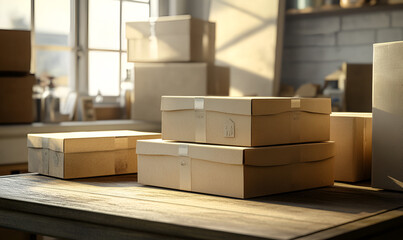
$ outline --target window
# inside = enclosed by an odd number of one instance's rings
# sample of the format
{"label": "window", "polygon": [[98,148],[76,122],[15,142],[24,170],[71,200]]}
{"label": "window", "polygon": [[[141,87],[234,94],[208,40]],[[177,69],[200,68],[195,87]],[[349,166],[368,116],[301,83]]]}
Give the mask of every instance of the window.
{"label": "window", "polygon": [[133,64],[127,63],[127,44],[125,36],[125,23],[128,21],[143,20],[149,18],[149,1],[117,0],[89,0],[88,13],[88,46],[89,50],[88,61],[89,61],[88,68],[88,90],[90,95],[95,96],[99,90],[103,96],[118,96],[120,91],[120,82],[126,78],[126,69],[132,68]]}
{"label": "window", "polygon": [[125,23],[129,21],[142,20],[149,18],[150,6],[149,0],[12,0],[0,0],[0,29],[32,30],[32,62],[31,70],[38,77],[54,76],[56,85],[71,88],[82,93],[87,93],[93,96],[97,94],[98,90],[105,96],[117,97],[120,92],[120,81],[126,78],[126,70],[133,67],[133,63],[127,63],[127,45],[125,37]]}

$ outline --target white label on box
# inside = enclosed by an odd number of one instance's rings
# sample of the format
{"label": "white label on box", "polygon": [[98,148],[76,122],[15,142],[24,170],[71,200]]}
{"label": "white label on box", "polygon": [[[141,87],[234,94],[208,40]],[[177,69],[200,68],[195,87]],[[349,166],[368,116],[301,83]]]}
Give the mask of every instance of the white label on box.
{"label": "white label on box", "polygon": [[296,108],[300,108],[300,99],[291,99],[291,107],[292,109]]}
{"label": "white label on box", "polygon": [[194,109],[197,110],[204,110],[204,98],[195,98],[194,101]]}
{"label": "white label on box", "polygon": [[227,138],[234,138],[235,136],[235,122],[231,119],[230,118],[226,120],[224,124],[224,137]]}
{"label": "white label on box", "polygon": [[180,146],[179,144],[178,151],[178,155],[181,156],[188,156],[188,145],[182,144]]}
{"label": "white label on box", "polygon": [[180,183],[179,181],[180,187],[179,185],[180,190],[192,191],[191,190],[191,158],[187,157],[181,157],[179,158],[180,170]]}

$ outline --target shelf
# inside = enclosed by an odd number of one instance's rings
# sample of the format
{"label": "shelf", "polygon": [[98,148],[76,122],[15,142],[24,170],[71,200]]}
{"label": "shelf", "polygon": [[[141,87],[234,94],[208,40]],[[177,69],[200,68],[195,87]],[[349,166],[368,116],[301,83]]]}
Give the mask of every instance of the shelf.
{"label": "shelf", "polygon": [[380,11],[395,10],[403,9],[403,3],[401,4],[385,5],[365,6],[358,8],[342,8],[337,5],[330,6],[326,6],[319,8],[307,8],[299,10],[295,9],[287,9],[286,14],[287,18],[308,17],[317,17],[334,15],[338,15],[355,14],[360,13]]}

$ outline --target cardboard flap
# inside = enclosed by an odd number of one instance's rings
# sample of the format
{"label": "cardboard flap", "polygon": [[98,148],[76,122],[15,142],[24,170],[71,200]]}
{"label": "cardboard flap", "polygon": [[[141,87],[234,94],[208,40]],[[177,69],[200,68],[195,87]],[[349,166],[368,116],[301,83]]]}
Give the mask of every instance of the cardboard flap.
{"label": "cardboard flap", "polygon": [[158,133],[142,132],[122,130],[124,131],[104,131],[82,132],[55,133],[41,134],[28,134],[27,145],[30,148],[41,148],[48,149],[59,152],[70,153],[102,151],[111,151],[115,150],[136,148],[137,139],[149,139],[158,138],[162,135]]}
{"label": "cardboard flap", "polygon": [[199,144],[185,143],[181,142],[167,141],[159,139],[153,139],[151,140],[139,140],[137,144],[137,154],[142,155],[155,155],[176,156],[180,156],[189,157],[195,159],[199,159],[209,161],[222,163],[226,164],[243,165],[243,153],[244,147],[236,147],[217,145]]}
{"label": "cardboard flap", "polygon": [[190,15],[185,15],[181,16],[172,16],[155,18],[151,18],[147,21],[143,21],[129,22],[126,23],[126,39],[136,39],[150,37],[154,36],[169,35],[190,35],[190,28],[192,19]]}
{"label": "cardboard flap", "polygon": [[300,111],[323,114],[331,114],[331,100],[327,98],[297,98],[275,97],[216,97],[194,96],[163,96],[161,100],[161,111],[168,111],[189,110],[196,109],[208,111],[224,112],[224,113],[244,115],[252,115],[256,116],[261,115],[267,115],[276,114],[293,111]]}
{"label": "cardboard flap", "polygon": [[266,147],[260,147],[245,149],[245,165],[256,166],[271,166],[284,165],[303,162],[308,162],[319,161],[327,159],[331,157],[335,156],[335,149],[334,142],[328,141],[329,142],[313,143],[302,144],[286,145],[282,145]]}

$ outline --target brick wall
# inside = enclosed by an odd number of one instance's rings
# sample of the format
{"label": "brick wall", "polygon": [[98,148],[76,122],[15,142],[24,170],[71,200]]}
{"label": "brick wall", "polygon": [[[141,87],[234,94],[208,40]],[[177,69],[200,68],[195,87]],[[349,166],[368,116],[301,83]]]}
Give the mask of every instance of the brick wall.
{"label": "brick wall", "polygon": [[322,84],[326,75],[336,70],[344,61],[354,63],[372,63],[372,43],[395,41],[403,40],[403,10],[394,10],[392,11],[384,11],[360,13],[353,13],[336,16],[300,16],[287,18],[285,25],[284,46],[282,72],[282,82],[297,87],[304,83],[310,82],[315,83]]}

